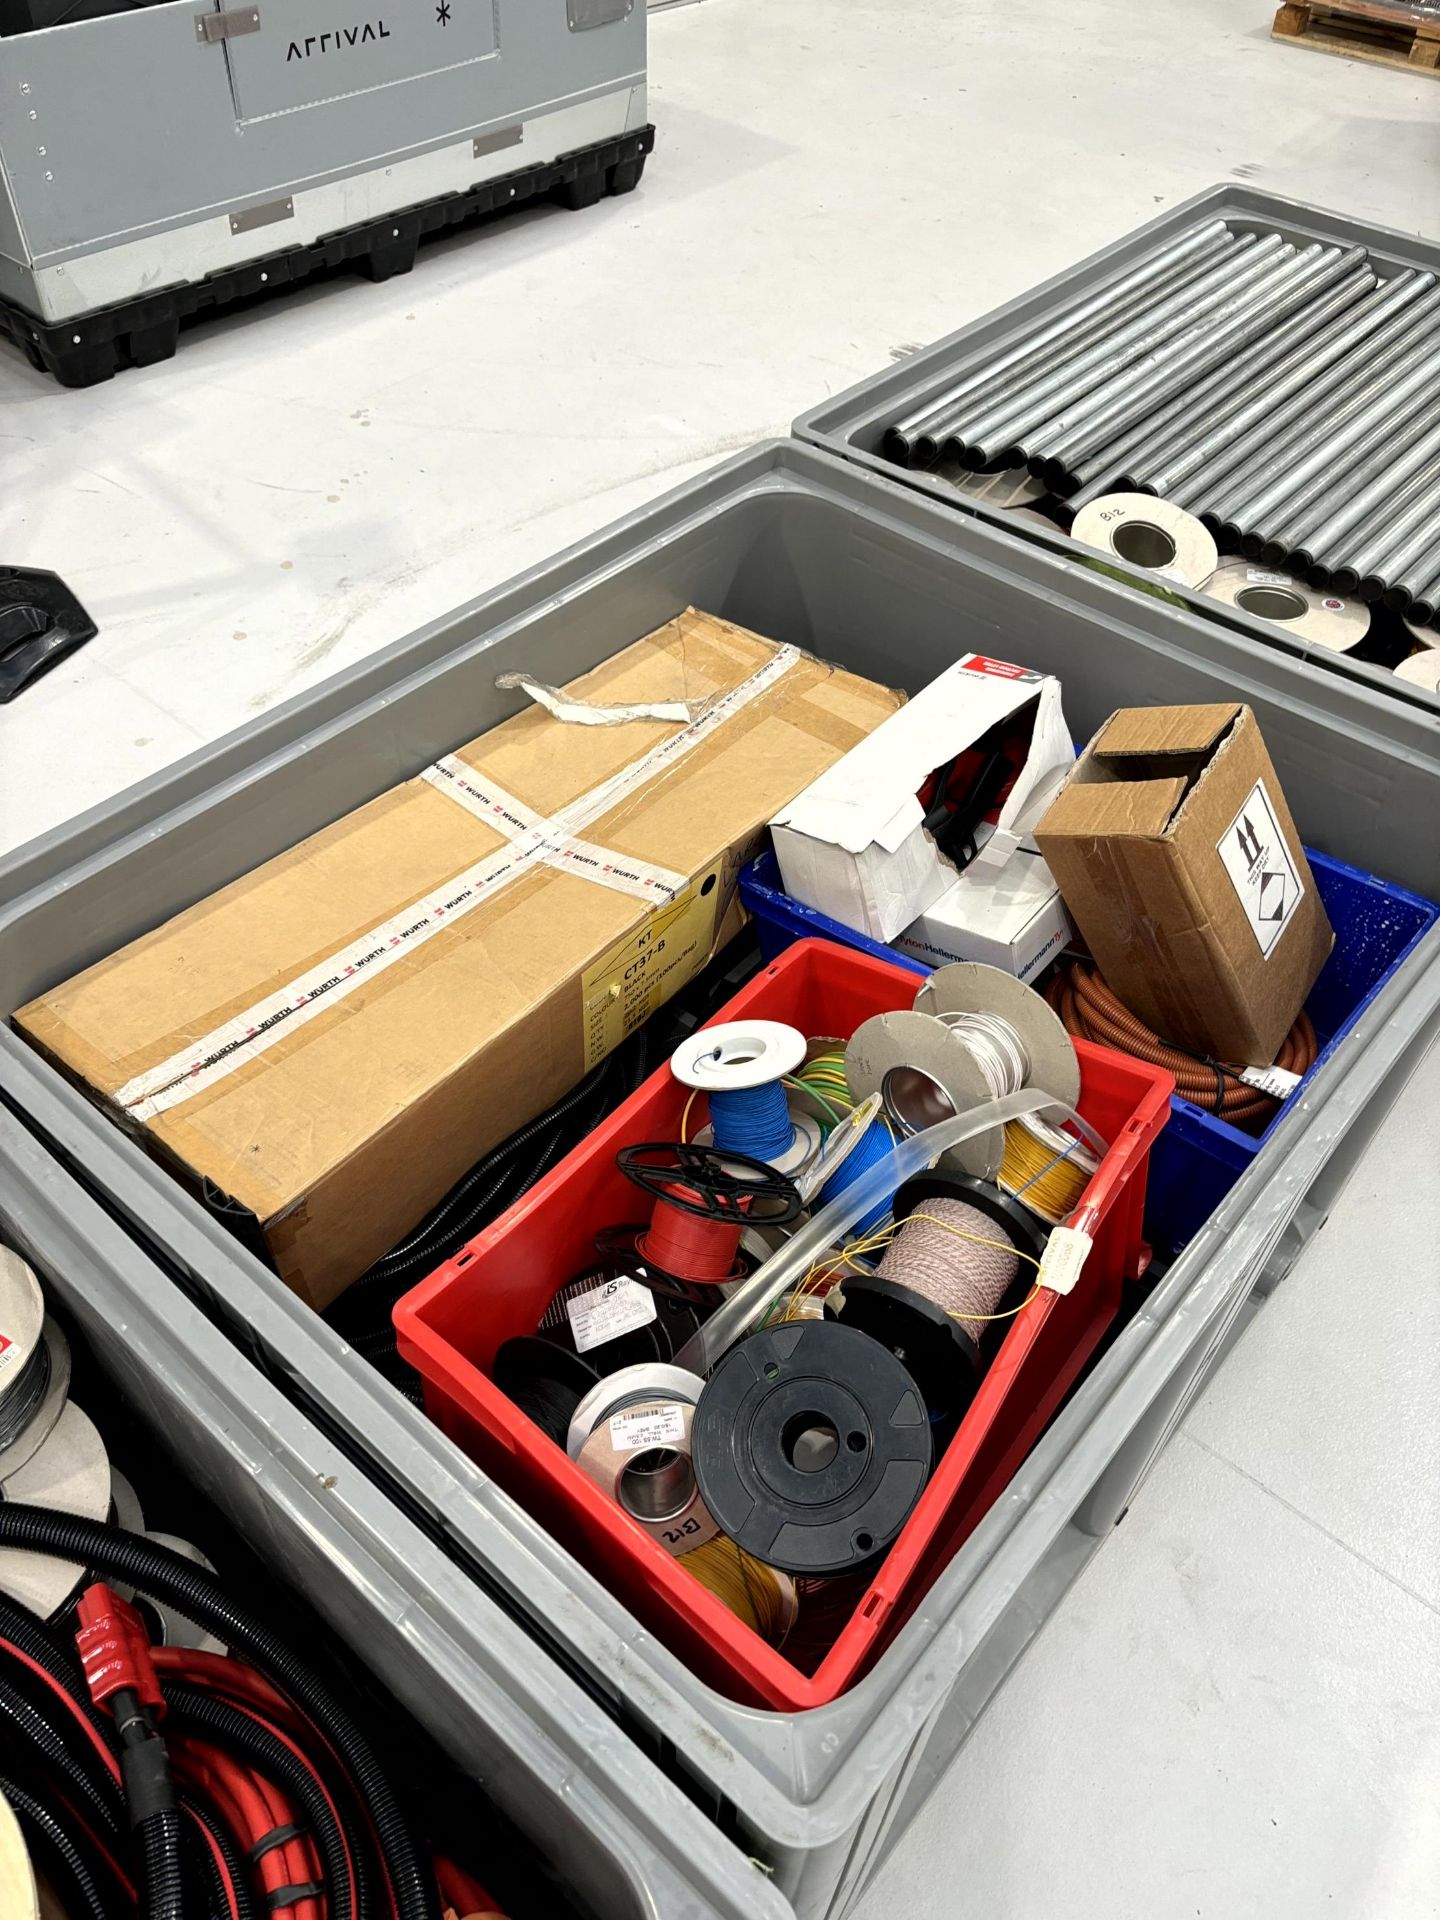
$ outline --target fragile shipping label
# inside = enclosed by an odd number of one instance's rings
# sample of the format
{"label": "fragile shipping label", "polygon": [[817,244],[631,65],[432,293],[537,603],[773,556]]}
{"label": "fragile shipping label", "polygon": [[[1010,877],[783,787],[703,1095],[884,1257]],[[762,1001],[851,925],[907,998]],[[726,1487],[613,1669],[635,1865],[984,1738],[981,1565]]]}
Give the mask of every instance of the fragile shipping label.
{"label": "fragile shipping label", "polygon": [[585,1068],[588,1072],[703,968],[710,955],[717,912],[722,893],[720,864],[701,877],[669,906],[649,914],[642,925],[599,957],[582,975]]}
{"label": "fragile shipping label", "polygon": [[1268,957],[1304,897],[1305,889],[1292,859],[1263,781],[1257,781],[1231,824],[1218,842],[1218,853],[1263,956]]}

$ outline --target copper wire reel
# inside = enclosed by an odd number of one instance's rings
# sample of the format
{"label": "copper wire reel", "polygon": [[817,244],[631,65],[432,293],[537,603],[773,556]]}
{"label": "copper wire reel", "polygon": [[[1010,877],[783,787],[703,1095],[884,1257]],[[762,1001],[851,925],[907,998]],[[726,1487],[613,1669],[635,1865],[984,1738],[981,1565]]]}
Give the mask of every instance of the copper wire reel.
{"label": "copper wire reel", "polygon": [[[1093,964],[1076,959],[1058,973],[1049,990],[1050,1001],[1068,1032],[1164,1068],[1174,1076],[1178,1096],[1238,1125],[1270,1118],[1277,1105],[1275,1097],[1236,1078],[1234,1074],[1164,1042],[1117,998]],[[1314,1064],[1319,1045],[1309,1015],[1301,1011],[1273,1064],[1301,1076]]]}
{"label": "copper wire reel", "polygon": [[[998,1093],[1030,1086],[1055,1097],[1057,1108],[1042,1110],[1045,1118],[1060,1120],[1077,1105],[1080,1093],[1080,1069],[1068,1033],[1042,997],[1013,976],[979,963],[960,962],[940,968],[920,986],[912,1011],[878,1015],[862,1024],[846,1047],[846,1076],[856,1100],[879,1094],[896,1129],[906,1136],[990,1102]],[[941,1155],[940,1166],[992,1182],[1000,1171],[1005,1149],[1004,1126],[997,1124]],[[970,1015],[999,1024],[1012,1059],[1006,1076],[998,1077],[968,1041],[963,1024]]]}

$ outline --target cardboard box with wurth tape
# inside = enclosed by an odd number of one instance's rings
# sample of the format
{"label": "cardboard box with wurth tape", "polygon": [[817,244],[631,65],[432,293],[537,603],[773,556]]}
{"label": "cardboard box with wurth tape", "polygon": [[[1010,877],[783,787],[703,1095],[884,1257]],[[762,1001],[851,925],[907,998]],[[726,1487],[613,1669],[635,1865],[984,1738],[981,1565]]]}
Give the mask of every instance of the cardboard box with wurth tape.
{"label": "cardboard box with wurth tape", "polygon": [[538,703],[19,1011],[17,1025],[191,1183],[208,1182],[256,1218],[281,1277],[310,1304],[321,1307],[396,1243],[483,1153],[546,1108],[709,960],[743,923],[734,882],[775,810],[897,708],[901,696],[692,609],[556,694],[527,682]]}
{"label": "cardboard box with wurth tape", "polygon": [[1118,998],[1164,1040],[1229,1065],[1259,1067],[1272,1063],[1334,944],[1331,929],[1254,714],[1242,704],[1118,710],[1101,728],[1075,766],[1069,782],[1036,827],[1036,839],[1104,978]]}

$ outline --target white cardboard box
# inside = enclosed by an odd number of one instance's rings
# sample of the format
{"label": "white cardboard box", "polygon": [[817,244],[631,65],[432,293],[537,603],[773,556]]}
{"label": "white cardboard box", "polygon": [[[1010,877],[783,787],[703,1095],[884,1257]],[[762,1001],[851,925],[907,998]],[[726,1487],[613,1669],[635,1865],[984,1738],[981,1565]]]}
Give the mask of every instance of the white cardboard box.
{"label": "white cardboard box", "polygon": [[999,869],[977,861],[892,942],[897,951],[935,968],[957,960],[991,964],[1026,982],[1033,980],[1073,937],[1073,925],[1045,861],[1040,854],[1019,847]]}
{"label": "white cardboard box", "polygon": [[890,941],[936,903],[956,881],[956,869],[939,853],[924,824],[918,794],[930,773],[972,745],[998,723],[1030,706],[1034,711],[1030,753],[992,833],[969,870],[1000,871],[1019,847],[1035,848],[1029,834],[1075,760],[1056,679],[988,657],[967,653],[823,774],[770,823],[785,889],[793,898],[879,940]]}

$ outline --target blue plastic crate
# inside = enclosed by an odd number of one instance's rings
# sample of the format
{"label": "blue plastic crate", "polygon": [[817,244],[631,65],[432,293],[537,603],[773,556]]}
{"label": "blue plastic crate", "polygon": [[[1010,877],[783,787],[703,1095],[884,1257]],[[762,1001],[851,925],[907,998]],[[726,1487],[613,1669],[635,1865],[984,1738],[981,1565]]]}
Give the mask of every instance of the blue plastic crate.
{"label": "blue plastic crate", "polygon": [[[1306,1004],[1320,1044],[1317,1067],[1344,1038],[1374,994],[1440,916],[1440,906],[1316,851],[1307,850],[1312,873],[1336,936],[1335,947]],[[1146,1209],[1146,1231],[1157,1251],[1177,1253],[1218,1206],[1269,1136],[1248,1134],[1178,1096],[1172,1102],[1171,1119],[1152,1150]],[[761,950],[769,960],[800,937],[826,937],[909,967],[921,975],[930,968],[792,899],[783,892],[774,853],[766,853],[740,874],[740,898],[753,914]]]}

